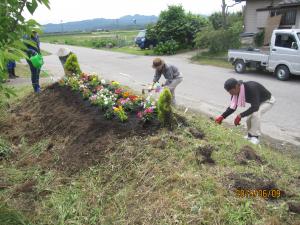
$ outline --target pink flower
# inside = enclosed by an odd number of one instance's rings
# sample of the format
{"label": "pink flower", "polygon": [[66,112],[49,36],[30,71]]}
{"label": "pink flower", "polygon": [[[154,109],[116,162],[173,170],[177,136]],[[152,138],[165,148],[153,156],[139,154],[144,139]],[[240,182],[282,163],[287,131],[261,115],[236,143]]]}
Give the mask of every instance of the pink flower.
{"label": "pink flower", "polygon": [[147,113],[153,113],[153,109],[151,108],[147,108],[147,110],[146,108],[144,112]]}
{"label": "pink flower", "polygon": [[119,88],[115,90],[115,94],[121,94],[122,93],[122,89],[120,88]]}
{"label": "pink flower", "polygon": [[137,116],[140,120],[143,116],[143,114],[140,110],[137,114]]}
{"label": "pink flower", "polygon": [[97,96],[96,95],[92,95],[90,98],[91,101],[93,102],[97,100]]}

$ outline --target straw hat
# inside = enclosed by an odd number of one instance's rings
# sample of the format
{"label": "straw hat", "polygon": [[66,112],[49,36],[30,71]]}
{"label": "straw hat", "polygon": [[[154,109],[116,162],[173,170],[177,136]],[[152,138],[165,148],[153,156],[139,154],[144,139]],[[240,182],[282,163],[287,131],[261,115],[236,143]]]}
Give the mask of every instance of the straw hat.
{"label": "straw hat", "polygon": [[71,53],[70,49],[66,48],[60,48],[57,53],[57,56],[62,57],[69,55]]}
{"label": "straw hat", "polygon": [[165,64],[165,62],[160,58],[155,58],[153,61],[152,67],[156,69],[156,68],[160,67],[160,66]]}

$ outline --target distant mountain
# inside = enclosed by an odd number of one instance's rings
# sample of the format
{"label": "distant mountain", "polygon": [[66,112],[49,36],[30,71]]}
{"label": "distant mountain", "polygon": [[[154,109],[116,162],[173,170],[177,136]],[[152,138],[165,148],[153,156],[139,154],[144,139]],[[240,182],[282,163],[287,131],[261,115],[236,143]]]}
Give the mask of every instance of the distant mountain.
{"label": "distant mountain", "polygon": [[155,23],[159,17],[153,16],[146,16],[137,14],[133,16],[129,15],[116,19],[108,19],[100,18],[89,20],[78,21],[74,22],[70,22],[58,24],[49,24],[43,25],[43,29],[45,33],[60,32],[88,31],[104,29],[103,30],[126,29],[135,28],[139,29],[144,28],[147,24],[151,23]]}

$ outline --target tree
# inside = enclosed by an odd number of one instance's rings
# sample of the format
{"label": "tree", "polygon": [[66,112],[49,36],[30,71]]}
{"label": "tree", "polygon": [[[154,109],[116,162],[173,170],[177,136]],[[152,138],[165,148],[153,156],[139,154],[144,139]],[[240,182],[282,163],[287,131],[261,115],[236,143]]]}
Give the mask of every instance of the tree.
{"label": "tree", "polygon": [[[215,30],[217,30],[223,28],[223,20],[222,13],[220,12],[216,12],[209,16],[209,21]],[[226,16],[226,28],[231,27],[234,23],[239,22],[243,22],[243,13],[241,12],[238,12],[234,13],[227,13]]]}
{"label": "tree", "polygon": [[227,17],[229,8],[241,3],[241,0],[230,0],[236,2],[230,5],[226,3],[226,0],[222,0],[222,6],[221,4],[222,9],[221,14],[222,12],[222,25],[225,30],[227,27]]}
{"label": "tree", "polygon": [[[13,93],[12,90],[2,85],[6,76],[6,65],[9,60],[14,60],[18,61],[23,58],[27,57],[24,51],[26,48],[22,39],[23,35],[26,34],[30,35],[33,29],[40,32],[39,25],[35,20],[30,20],[26,21],[23,15],[25,11],[29,11],[32,15],[39,5],[44,5],[49,9],[49,0],[1,0],[0,5],[0,19],[1,23],[0,30],[0,103],[3,96],[9,97]],[[33,42],[27,41],[25,42],[33,45]]]}
{"label": "tree", "polygon": [[196,33],[203,27],[204,27],[208,24],[208,20],[206,18],[188,13],[187,14],[181,5],[177,6],[178,5],[172,5],[167,7],[168,9],[160,13],[158,20],[156,24],[149,25],[147,28],[147,37],[158,40],[158,42],[164,42],[172,40],[176,41],[181,47],[185,47],[192,44]]}

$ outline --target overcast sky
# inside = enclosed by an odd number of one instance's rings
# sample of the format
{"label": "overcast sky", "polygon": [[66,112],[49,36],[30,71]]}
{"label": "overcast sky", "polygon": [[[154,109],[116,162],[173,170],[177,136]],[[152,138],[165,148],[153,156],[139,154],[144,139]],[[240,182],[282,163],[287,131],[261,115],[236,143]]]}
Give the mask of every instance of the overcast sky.
{"label": "overcast sky", "polygon": [[[113,19],[128,15],[140,14],[143,15],[159,15],[160,11],[166,9],[168,5],[181,4],[186,11],[190,11],[196,14],[210,15],[212,13],[221,10],[221,0],[155,0],[50,0],[51,9],[49,10],[43,6],[38,8],[33,17],[37,21],[42,24],[51,23],[55,23],[75,21],[97,18],[109,18]],[[230,9],[233,11],[241,10],[241,4]],[[27,19],[32,18],[29,13],[25,13]],[[234,0],[227,0],[228,4],[233,4]]]}

